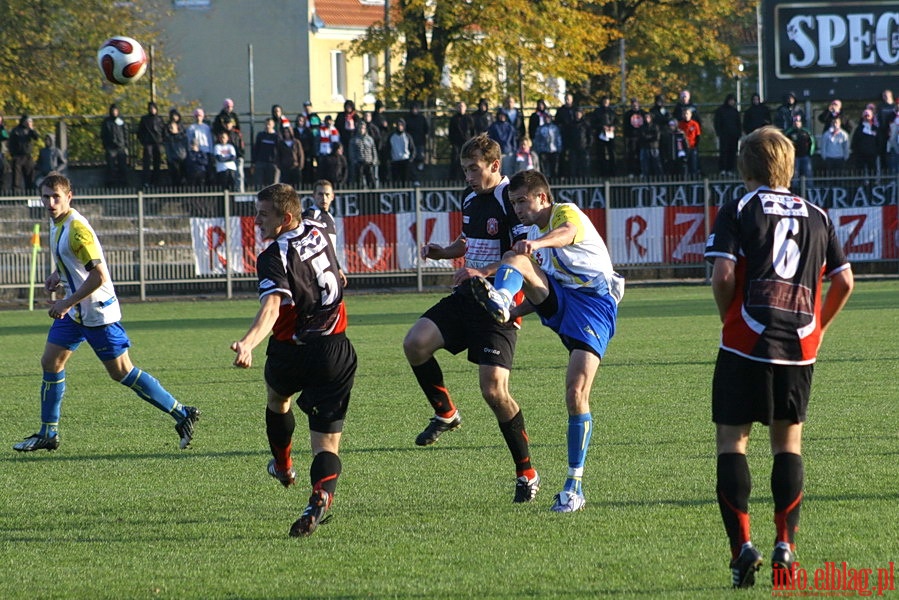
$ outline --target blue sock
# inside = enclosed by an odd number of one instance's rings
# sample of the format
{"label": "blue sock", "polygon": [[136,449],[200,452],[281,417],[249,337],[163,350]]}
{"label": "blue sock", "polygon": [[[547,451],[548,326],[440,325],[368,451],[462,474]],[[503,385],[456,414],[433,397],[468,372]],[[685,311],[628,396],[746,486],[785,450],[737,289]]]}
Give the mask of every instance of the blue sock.
{"label": "blue sock", "polygon": [[592,417],[591,412],[579,415],[569,415],[567,438],[569,469],[563,490],[582,494],[582,478],[587,452],[592,434]]}
{"label": "blue sock", "polygon": [[58,427],[61,411],[61,404],[65,390],[65,370],[57,373],[44,372],[42,382],[40,394],[41,396],[41,428],[39,434],[46,437],[51,437],[58,434]]}
{"label": "blue sock", "polygon": [[175,419],[182,418],[186,415],[182,405],[151,375],[134,366],[127,376],[119,382],[130,388],[141,398],[164,412],[171,414]]}
{"label": "blue sock", "polygon": [[506,290],[509,294],[510,298],[522,289],[523,283],[523,276],[519,271],[509,265],[503,264],[498,269],[494,278],[494,287],[498,290]]}

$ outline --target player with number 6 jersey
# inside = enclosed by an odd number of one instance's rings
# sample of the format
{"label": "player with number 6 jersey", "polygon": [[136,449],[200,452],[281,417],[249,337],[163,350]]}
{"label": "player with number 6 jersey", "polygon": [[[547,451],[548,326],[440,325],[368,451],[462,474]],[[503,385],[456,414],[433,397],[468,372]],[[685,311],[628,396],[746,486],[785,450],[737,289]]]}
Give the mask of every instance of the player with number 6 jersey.
{"label": "player with number 6 jersey", "polygon": [[294,537],[311,535],[323,521],[325,513],[331,506],[342,466],[339,456],[339,445],[357,365],[355,350],[345,333],[347,321],[337,257],[331,241],[321,223],[301,218],[301,204],[295,189],[287,184],[273,184],[258,193],[256,224],[264,238],[273,242],[258,255],[257,266],[261,306],[252,325],[242,339],[232,344],[231,349],[236,353],[235,366],[249,368],[252,364],[252,350],[270,333],[264,375],[267,393],[266,430],[272,457],[267,472],[287,489],[294,484],[296,477],[291,452],[295,421],[290,399],[297,394],[297,406],[307,415],[313,456],[310,468],[312,492],[305,510],[288,532]]}
{"label": "player with number 6 jersey", "polygon": [[[712,419],[716,426],[717,471],[716,488],[720,512],[730,542],[732,586],[739,588],[752,587],[763,557],[750,540],[749,498],[752,485],[746,454],[753,422],[769,426],[769,442],[773,456],[771,487],[774,504],[775,540],[771,563],[775,590],[790,585],[803,488],[802,431],[811,390],[813,367],[825,331],[847,301],[854,285],[852,272],[827,213],[788,190],[794,171],[795,146],[778,128],[767,126],[754,131],[743,140],[737,162],[748,193],[720,207],[704,256],[713,263],[712,290],[723,328],[712,384]],[[825,295],[822,291],[822,277],[831,279]]]}

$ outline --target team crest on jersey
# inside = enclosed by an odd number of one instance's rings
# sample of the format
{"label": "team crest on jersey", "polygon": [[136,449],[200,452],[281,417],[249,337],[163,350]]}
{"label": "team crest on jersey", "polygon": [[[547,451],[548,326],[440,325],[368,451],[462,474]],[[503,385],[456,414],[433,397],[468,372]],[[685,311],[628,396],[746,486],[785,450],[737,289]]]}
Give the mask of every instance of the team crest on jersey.
{"label": "team crest on jersey", "polygon": [[499,231],[499,221],[495,218],[489,218],[486,224],[486,228],[489,235],[496,235]]}
{"label": "team crest on jersey", "polygon": [[309,233],[298,240],[291,242],[298,253],[301,260],[305,261],[323,251],[327,243],[326,237],[318,228],[312,228]]}
{"label": "team crest on jersey", "polygon": [[808,210],[806,204],[801,198],[779,194],[766,194],[764,193],[759,195],[760,200],[764,213],[778,216],[797,217],[808,217]]}

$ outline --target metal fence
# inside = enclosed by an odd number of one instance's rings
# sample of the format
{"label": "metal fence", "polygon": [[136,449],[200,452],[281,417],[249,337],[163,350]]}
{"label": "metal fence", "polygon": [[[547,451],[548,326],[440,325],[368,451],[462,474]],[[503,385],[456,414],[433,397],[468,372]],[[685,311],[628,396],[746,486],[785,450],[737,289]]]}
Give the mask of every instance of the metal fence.
{"label": "metal fence", "polygon": [[[261,247],[252,224],[255,195],[214,191],[183,193],[112,192],[102,191],[77,192],[73,204],[92,224],[103,244],[112,277],[120,294],[145,299],[149,296],[252,293],[255,289],[254,254]],[[617,268],[630,278],[706,278],[709,270],[701,254],[718,206],[745,193],[745,188],[734,178],[694,180],[573,183],[554,187],[556,201],[575,203],[587,213],[604,236]],[[423,289],[426,283],[444,281],[460,262],[418,260],[419,240],[448,244],[461,230],[462,191],[457,187],[417,187],[371,190],[339,190],[332,209],[339,222],[341,263],[356,287],[385,286]],[[801,182],[800,193],[832,214],[841,241],[854,265],[865,264],[870,271],[896,274],[898,261],[897,178],[844,177]],[[0,197],[0,298],[22,298],[30,289],[32,225],[41,224],[36,276],[38,288],[51,270],[47,215],[38,198]],[[312,196],[302,196],[304,206],[311,205]]]}

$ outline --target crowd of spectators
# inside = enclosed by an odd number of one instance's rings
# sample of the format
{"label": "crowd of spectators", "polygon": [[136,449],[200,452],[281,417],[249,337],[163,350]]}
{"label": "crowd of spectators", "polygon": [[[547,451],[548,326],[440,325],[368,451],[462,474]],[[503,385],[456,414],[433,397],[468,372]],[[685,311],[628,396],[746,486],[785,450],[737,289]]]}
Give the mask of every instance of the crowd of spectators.
{"label": "crowd of spectators", "polygon": [[[580,107],[570,92],[554,110],[541,98],[528,116],[511,95],[493,110],[487,98],[481,98],[473,112],[460,100],[444,125],[436,127],[419,102],[412,103],[406,113],[388,113],[383,102],[377,100],[372,111],[359,111],[350,99],[338,114],[320,116],[308,100],[292,122],[277,103],[254,139],[246,139],[233,99],[225,98],[220,111],[210,120],[202,108],[194,109],[190,125],[183,122],[181,112],[171,107],[165,120],[155,102],[148,102],[147,112],[133,123],[123,118],[117,105],[111,105],[97,133],[105,157],[105,185],[123,188],[136,178],[142,186],[212,186],[235,191],[281,182],[308,188],[316,179],[327,178],[337,188],[373,189],[386,186],[401,187],[420,180],[426,165],[436,164],[435,149],[446,147],[449,179],[462,180],[458,151],[469,138],[484,132],[502,148],[502,172],[508,176],[525,169],[539,169],[550,178],[696,178],[711,170],[712,160],[700,161],[700,141],[710,134],[717,159],[717,173],[723,176],[736,176],[736,157],[742,136],[766,124],[782,128],[796,148],[796,178],[811,179],[814,173],[834,177],[852,170],[868,175],[899,174],[899,102],[888,89],[882,92],[880,102],[870,103],[857,114],[847,114],[840,99],[835,99],[815,118],[809,118],[793,93],[785,94],[777,108],[772,108],[755,93],[742,113],[734,94],[727,94],[721,104],[704,116],[689,90],[683,90],[670,106],[663,95],[656,95],[648,109],[635,97],[620,112],[606,96],[594,107]],[[39,135],[30,116],[24,115],[10,132],[0,116],[0,187],[20,190],[33,189],[47,172],[66,169],[66,158],[52,135]],[[446,136],[446,144],[434,142],[435,135]],[[39,139],[45,145],[35,152]]]}

